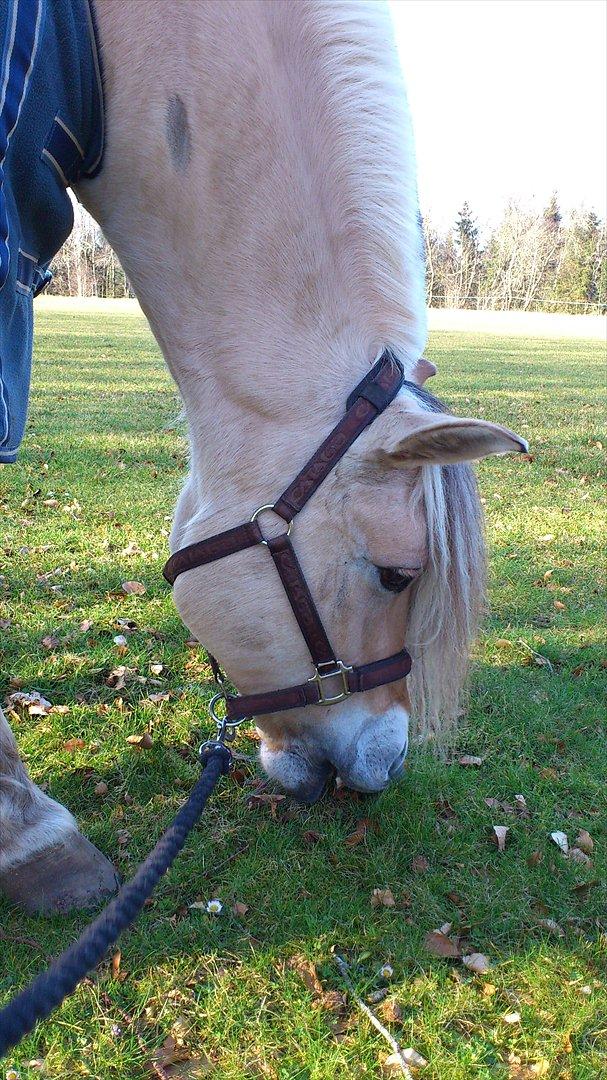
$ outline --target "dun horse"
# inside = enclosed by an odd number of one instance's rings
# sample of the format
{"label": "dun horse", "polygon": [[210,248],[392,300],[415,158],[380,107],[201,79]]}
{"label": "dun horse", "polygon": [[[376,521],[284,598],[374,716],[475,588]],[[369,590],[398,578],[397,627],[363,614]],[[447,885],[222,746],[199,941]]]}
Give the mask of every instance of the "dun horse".
{"label": "dun horse", "polygon": [[[421,385],[434,368],[422,355],[425,342],[424,268],[410,122],[387,12],[380,3],[265,0],[131,4],[118,0],[94,0],[104,74],[106,141],[102,166],[96,178],[75,181],[76,193],[98,221],[122,261],[183,398],[191,447],[190,472],[178,505],[170,544],[174,551],[247,521],[258,507],[273,503],[340,420],[351,391],[386,350],[402,364],[407,379],[391,404],[353,443],[294,522],[291,539],[325,629],[343,665],[369,664],[407,646],[413,661],[410,676],[339,700],[324,709],[313,704],[257,717],[265,771],[299,799],[317,798],[331,769],[357,790],[377,792],[402,772],[410,732],[441,741],[459,714],[469,652],[483,596],[484,558],[481,515],[470,460],[527,448],[514,433],[482,420],[453,417]],[[174,585],[175,604],[191,633],[209,648],[243,695],[306,682],[312,674],[308,650],[265,547],[259,545],[181,574]],[[83,837],[71,815],[34,785],[20,761],[14,738],[0,713],[0,887],[26,908],[49,911],[91,905],[116,887],[112,864]],[[286,525],[269,511],[262,515],[265,536],[283,532]]]}

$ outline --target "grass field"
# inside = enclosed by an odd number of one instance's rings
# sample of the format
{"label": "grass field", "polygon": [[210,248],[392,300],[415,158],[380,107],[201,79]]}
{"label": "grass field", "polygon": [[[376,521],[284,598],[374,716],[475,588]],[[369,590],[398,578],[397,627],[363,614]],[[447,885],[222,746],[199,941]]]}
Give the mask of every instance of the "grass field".
{"label": "grass field", "polygon": [[[405,781],[371,801],[330,794],[311,810],[283,801],[249,802],[259,778],[250,735],[237,743],[243,755],[236,777],[224,783],[184,852],[138,923],[122,940],[120,963],[106,964],[1,1066],[28,1077],[144,1080],[148,1077],[302,1080],[381,1077],[389,1048],[344,993],[332,950],[347,956],[357,990],[366,999],[387,984],[388,995],[374,1007],[403,1047],[412,1047],[429,1062],[418,1075],[442,1080],[552,1078],[591,1080],[607,1075],[607,979],[605,721],[600,694],[604,673],[600,507],[602,351],[599,343],[434,333],[427,353],[441,369],[433,387],[460,412],[506,423],[529,439],[533,458],[487,461],[479,469],[491,548],[491,612],[474,659],[471,708],[451,763],[438,763],[426,750],[412,752]],[[161,575],[171,511],[186,469],[186,446],[171,423],[178,410],[176,395],[142,318],[45,312],[37,320],[36,374],[28,437],[18,466],[0,467],[0,538],[1,699],[16,682],[67,709],[10,718],[34,778],[75,812],[84,830],[129,877],[184,798],[198,773],[193,750],[206,730],[203,704],[211,689],[203,654],[190,646]],[[0,1001],[4,1001],[75,937],[87,918],[29,919],[0,900]],[[446,923],[492,964],[485,976],[427,950],[425,935]],[[590,864],[567,859],[549,837],[560,829],[571,842],[585,829],[595,842]],[[145,583],[146,595],[119,597],[120,584],[129,579]],[[189,904],[220,897],[224,908],[217,918]],[[125,632],[118,620],[132,620],[127,653],[120,655],[113,636]],[[373,889],[391,889],[396,906],[371,906]],[[503,853],[490,842],[493,825],[510,828]],[[126,739],[149,729],[152,748],[135,750]],[[360,843],[347,842],[362,817],[374,822]],[[106,683],[119,664],[128,668],[123,689]],[[462,753],[482,758],[478,768],[457,764]],[[378,971],[388,962],[394,974],[385,985]]]}

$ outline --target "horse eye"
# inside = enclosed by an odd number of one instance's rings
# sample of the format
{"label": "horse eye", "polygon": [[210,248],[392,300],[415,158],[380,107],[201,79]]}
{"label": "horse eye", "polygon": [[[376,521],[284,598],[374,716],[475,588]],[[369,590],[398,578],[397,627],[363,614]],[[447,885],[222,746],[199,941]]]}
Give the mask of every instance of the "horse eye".
{"label": "horse eye", "polygon": [[391,592],[398,593],[403,591],[414,581],[414,577],[397,568],[378,567],[380,580],[382,587]]}

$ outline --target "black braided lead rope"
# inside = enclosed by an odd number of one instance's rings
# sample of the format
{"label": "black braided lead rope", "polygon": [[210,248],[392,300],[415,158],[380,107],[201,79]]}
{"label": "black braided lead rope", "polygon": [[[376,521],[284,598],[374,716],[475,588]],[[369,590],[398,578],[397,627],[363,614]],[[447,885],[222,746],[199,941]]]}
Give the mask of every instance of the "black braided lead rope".
{"label": "black braided lead rope", "polygon": [[39,975],[0,1012],[0,1058],[34,1028],[37,1022],[48,1017],[76,987],[80,980],[100,962],[107,950],[138,915],[160,879],[171,866],[201,814],[221,775],[230,769],[231,755],[228,747],[213,742],[204,755],[205,767],[187,801],[130,882],[123,886],[117,895],[85,930],[77,941],[54,960],[49,968]]}

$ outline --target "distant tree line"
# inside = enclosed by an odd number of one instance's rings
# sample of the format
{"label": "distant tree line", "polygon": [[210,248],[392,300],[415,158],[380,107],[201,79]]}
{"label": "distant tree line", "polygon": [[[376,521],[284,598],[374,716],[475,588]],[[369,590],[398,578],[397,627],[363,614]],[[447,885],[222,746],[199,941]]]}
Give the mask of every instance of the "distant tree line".
{"label": "distant tree line", "polygon": [[476,220],[468,203],[464,203],[451,230],[441,235],[427,219],[424,225],[427,262],[427,293],[429,306],[454,308],[539,310],[579,313],[601,313],[607,311],[607,233],[604,224],[593,211],[579,210],[563,218],[555,194],[543,212],[531,212],[512,202],[507,206],[501,220],[483,242]]}
{"label": "distant tree line", "polygon": [[[531,212],[511,202],[506,208],[501,221],[483,239],[476,219],[468,203],[464,203],[452,228],[443,234],[435,229],[428,218],[424,223],[427,264],[427,298],[430,306],[458,308],[543,310],[578,313],[603,313],[607,311],[607,235],[605,224],[591,211],[580,210],[563,217],[555,194],[543,212]],[[75,228],[53,264],[54,279],[47,291],[62,295],[116,298],[134,296],[123,268],[95,222],[80,205],[75,204]]]}

